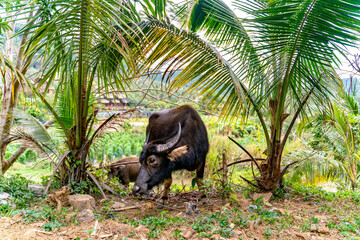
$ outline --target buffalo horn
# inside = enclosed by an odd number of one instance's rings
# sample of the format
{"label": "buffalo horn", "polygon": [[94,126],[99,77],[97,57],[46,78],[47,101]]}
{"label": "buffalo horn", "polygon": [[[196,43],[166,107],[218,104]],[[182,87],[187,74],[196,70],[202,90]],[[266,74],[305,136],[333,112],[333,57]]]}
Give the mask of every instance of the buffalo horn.
{"label": "buffalo horn", "polygon": [[173,137],[168,141],[164,144],[160,144],[156,145],[156,152],[158,153],[162,153],[167,151],[171,149],[179,142],[181,134],[181,125],[179,121],[179,129],[177,135]]}
{"label": "buffalo horn", "polygon": [[149,139],[152,128],[152,126],[151,126],[145,141],[144,145],[148,144]]}

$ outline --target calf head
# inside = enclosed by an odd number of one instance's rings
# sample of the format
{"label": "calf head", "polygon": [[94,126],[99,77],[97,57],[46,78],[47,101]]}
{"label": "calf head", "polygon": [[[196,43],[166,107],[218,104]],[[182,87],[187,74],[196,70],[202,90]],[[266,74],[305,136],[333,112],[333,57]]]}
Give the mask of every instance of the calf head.
{"label": "calf head", "polygon": [[171,173],[174,168],[175,161],[184,154],[187,153],[187,146],[182,146],[175,148],[176,144],[180,141],[181,131],[181,126],[179,122],[179,129],[176,135],[163,144],[148,142],[149,137],[151,133],[151,128],[149,132],[141,153],[140,158],[141,166],[139,174],[132,190],[134,194],[145,194],[153,187],[161,183],[166,179],[171,178]]}
{"label": "calf head", "polygon": [[110,168],[108,172],[108,179],[111,180],[116,176],[117,176],[119,171],[114,169],[112,169]]}

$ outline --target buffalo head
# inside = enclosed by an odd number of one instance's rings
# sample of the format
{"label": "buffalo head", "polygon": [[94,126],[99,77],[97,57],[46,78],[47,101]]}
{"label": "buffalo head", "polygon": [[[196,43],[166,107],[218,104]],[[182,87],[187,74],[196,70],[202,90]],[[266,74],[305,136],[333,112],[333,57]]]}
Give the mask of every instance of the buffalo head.
{"label": "buffalo head", "polygon": [[187,145],[176,147],[180,140],[181,136],[181,124],[179,123],[179,128],[176,135],[171,138],[164,143],[159,143],[152,141],[149,142],[149,138],[151,133],[151,127],[148,133],[146,141],[140,154],[140,158],[141,166],[139,174],[132,190],[134,194],[146,194],[153,187],[161,183],[166,179],[171,178],[171,175],[176,159],[186,153],[187,153]]}

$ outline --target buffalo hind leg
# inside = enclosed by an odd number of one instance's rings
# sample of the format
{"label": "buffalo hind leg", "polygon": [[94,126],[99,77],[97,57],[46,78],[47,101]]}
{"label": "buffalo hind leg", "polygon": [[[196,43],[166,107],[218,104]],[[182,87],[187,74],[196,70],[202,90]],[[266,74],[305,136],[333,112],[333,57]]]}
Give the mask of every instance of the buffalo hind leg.
{"label": "buffalo hind leg", "polygon": [[171,184],[172,184],[172,179],[171,177],[164,180],[164,191],[163,191],[161,199],[163,200],[163,204],[168,198],[168,196]]}
{"label": "buffalo hind leg", "polygon": [[206,196],[205,190],[205,186],[203,182],[204,170],[204,164],[201,164],[196,170],[196,182],[198,186],[199,192],[199,196],[200,200],[204,199]]}

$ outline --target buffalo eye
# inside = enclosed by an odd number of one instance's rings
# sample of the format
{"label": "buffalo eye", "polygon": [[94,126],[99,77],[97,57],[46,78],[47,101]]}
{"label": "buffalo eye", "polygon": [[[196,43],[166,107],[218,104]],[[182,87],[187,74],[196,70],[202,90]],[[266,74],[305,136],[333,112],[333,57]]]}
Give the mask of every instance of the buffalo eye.
{"label": "buffalo eye", "polygon": [[147,158],[147,163],[150,167],[154,167],[153,168],[158,166],[158,160],[155,156],[151,156]]}

